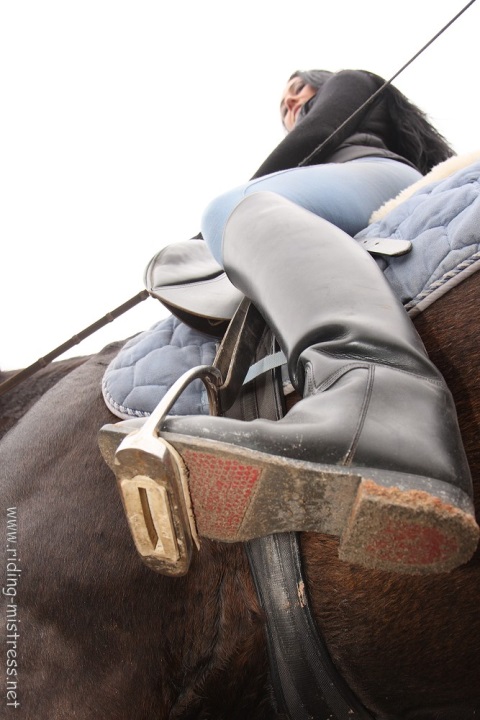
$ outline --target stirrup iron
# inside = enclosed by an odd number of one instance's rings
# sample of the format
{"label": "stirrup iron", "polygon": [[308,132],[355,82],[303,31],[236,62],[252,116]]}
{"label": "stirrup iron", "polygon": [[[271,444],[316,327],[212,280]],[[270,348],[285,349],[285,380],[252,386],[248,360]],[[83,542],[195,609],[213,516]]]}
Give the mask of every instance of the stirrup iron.
{"label": "stirrup iron", "polygon": [[103,456],[115,474],[130,529],[137,549],[144,563],[152,569],[163,574],[177,576],[185,574],[190,566],[193,543],[200,547],[192,510],[186,469],[182,459],[174,447],[159,436],[159,428],[176,400],[192,381],[200,378],[206,386],[211,414],[217,411],[217,388],[221,385],[222,377],[220,371],[212,366],[200,366],[187,372],[172,386],[147,420],[139,422],[130,420],[104,426],[100,432],[99,443]]}

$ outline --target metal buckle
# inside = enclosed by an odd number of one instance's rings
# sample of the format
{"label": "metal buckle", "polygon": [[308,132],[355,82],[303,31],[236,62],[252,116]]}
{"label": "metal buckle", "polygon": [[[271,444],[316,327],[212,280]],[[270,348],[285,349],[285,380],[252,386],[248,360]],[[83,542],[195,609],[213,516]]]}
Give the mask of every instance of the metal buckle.
{"label": "metal buckle", "polygon": [[[223,383],[220,371],[212,366],[200,366],[185,373],[170,389],[141,428],[129,433],[117,448],[112,466],[115,473],[130,528],[137,550],[146,564],[158,572],[169,575],[184,575],[190,566],[192,550],[192,540],[199,546],[188,486],[186,469],[180,456],[173,447],[159,436],[159,427],[178,397],[193,380],[201,379],[207,388],[211,414],[217,413],[217,388]],[[114,428],[123,425],[119,422]]]}
{"label": "metal buckle", "polygon": [[405,255],[411,251],[413,246],[412,242],[408,240],[397,238],[388,238],[368,237],[357,241],[360,245],[372,255],[392,256],[393,257]]}

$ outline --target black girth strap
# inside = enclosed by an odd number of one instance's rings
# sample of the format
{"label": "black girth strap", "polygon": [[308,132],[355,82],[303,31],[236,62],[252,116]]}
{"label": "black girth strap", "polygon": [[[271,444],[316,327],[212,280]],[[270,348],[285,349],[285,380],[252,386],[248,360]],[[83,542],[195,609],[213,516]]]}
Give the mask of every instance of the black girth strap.
{"label": "black girth strap", "polygon": [[[373,720],[373,716],[363,707],[333,664],[324,641],[319,634],[309,606],[307,585],[302,573],[299,533],[283,533],[248,541],[245,545],[252,575],[260,602],[265,612],[270,669],[279,711],[285,714],[289,720]],[[285,412],[279,368],[274,368],[245,385],[236,402],[225,414],[248,421],[260,416],[277,421]],[[259,360],[277,349],[272,333],[268,329],[256,343],[255,360]],[[251,308],[244,306],[238,313],[237,331],[244,333],[249,323]],[[235,354],[239,355],[252,341],[244,342],[244,338],[234,338]],[[227,385],[235,389],[238,379],[236,372]],[[225,340],[221,348],[227,354],[231,343]],[[262,325],[255,324],[254,334],[260,333]]]}
{"label": "black girth strap", "polygon": [[284,533],[253,540],[245,544],[257,592],[266,616],[268,647],[272,679],[280,711],[286,713],[290,720],[373,720],[373,716],[361,704],[333,664],[325,644],[318,632],[310,610],[305,581],[303,577],[298,534]]}

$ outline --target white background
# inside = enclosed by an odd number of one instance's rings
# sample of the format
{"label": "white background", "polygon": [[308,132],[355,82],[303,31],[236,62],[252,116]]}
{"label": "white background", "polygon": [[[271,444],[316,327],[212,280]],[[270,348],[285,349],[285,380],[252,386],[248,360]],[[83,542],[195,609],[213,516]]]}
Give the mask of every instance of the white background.
{"label": "white background", "polygon": [[[217,194],[248,179],[283,136],[278,114],[279,99],[287,78],[295,69],[365,68],[388,78],[466,4],[466,0],[361,0],[314,1],[244,0],[239,3],[216,0],[0,0],[0,235],[3,249],[0,276],[0,368],[6,369],[26,366],[143,288],[143,270],[150,257],[169,242],[187,239],[198,232],[202,208]],[[459,153],[480,149],[478,134],[478,36],[480,5],[475,4],[394,83],[422,108]],[[150,299],[68,354],[87,354],[98,350],[107,343],[147,328],[166,313],[158,302]]]}

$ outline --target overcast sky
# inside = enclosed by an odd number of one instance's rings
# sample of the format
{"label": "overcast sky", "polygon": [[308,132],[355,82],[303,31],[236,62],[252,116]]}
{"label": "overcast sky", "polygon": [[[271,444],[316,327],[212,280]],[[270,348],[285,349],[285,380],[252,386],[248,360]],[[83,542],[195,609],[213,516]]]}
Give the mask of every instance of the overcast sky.
{"label": "overcast sky", "polygon": [[[224,0],[3,0],[0,4],[0,92],[2,97],[0,155],[2,267],[1,274],[0,368],[5,369],[26,366],[143,288],[143,270],[151,256],[166,244],[196,235],[202,209],[215,195],[248,179],[283,136],[278,114],[279,98],[287,78],[296,68],[366,68],[388,78],[466,4],[466,0],[361,0],[311,1],[253,0],[231,3]],[[394,83],[422,108],[459,153],[479,150],[477,77],[480,4],[475,4]],[[95,352],[112,339],[120,339],[149,327],[166,313],[158,302],[150,298],[127,316],[78,346],[70,355]]]}

